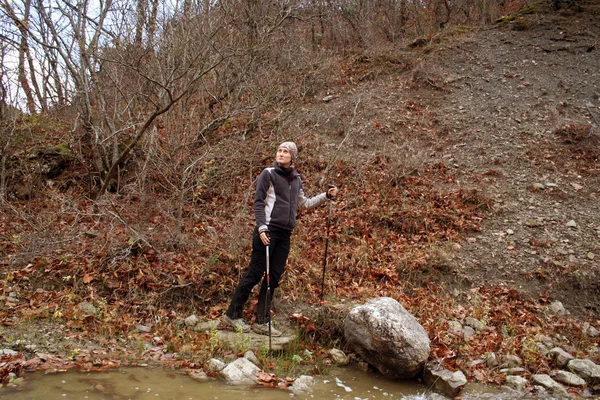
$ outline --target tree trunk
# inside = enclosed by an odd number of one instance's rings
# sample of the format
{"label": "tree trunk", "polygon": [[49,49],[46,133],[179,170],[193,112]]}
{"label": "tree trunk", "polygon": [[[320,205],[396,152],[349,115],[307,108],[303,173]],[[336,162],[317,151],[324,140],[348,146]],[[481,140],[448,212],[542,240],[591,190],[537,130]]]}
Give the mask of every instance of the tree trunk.
{"label": "tree trunk", "polygon": [[136,6],[137,18],[135,32],[134,44],[139,48],[142,46],[143,36],[143,30],[146,23],[146,0],[137,0],[137,8]]}
{"label": "tree trunk", "polygon": [[156,33],[157,22],[158,14],[158,0],[151,0],[151,10],[150,15],[148,19],[148,27],[147,31],[148,39],[147,37],[148,43],[148,48],[150,49],[154,47],[154,37]]}
{"label": "tree trunk", "polygon": [[[19,31],[20,35],[20,40],[18,54],[18,80],[23,90],[26,97],[27,108],[30,114],[36,114],[36,109],[35,102],[32,90],[27,77],[26,64],[26,58],[29,54],[28,39],[28,31],[27,27],[31,5],[31,0],[25,0],[23,4],[23,20],[20,20],[11,7],[11,5],[6,0],[1,4],[8,16],[13,22]],[[33,75],[35,71],[31,70],[31,74]]]}

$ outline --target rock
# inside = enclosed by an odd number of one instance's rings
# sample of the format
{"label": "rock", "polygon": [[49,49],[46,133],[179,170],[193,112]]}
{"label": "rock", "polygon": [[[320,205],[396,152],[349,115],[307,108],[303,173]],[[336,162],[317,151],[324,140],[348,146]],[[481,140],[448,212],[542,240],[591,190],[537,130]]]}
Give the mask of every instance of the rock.
{"label": "rock", "polygon": [[334,96],[332,95],[327,95],[329,96],[325,96],[322,100],[322,101],[327,103],[328,102],[329,102],[334,99]]}
{"label": "rock", "polygon": [[579,191],[583,189],[585,187],[577,183],[573,182],[572,181],[571,186],[577,191]]}
{"label": "rock", "polygon": [[213,358],[208,361],[207,370],[207,372],[218,372],[222,371],[225,367],[226,365],[223,361]]}
{"label": "rock", "polygon": [[209,378],[207,374],[203,371],[195,371],[190,374],[190,376],[191,378],[197,381],[205,381],[209,380]]}
{"label": "rock", "polygon": [[312,376],[302,375],[296,379],[290,388],[290,389],[295,395],[301,394],[305,394],[313,392],[314,380]]}
{"label": "rock", "polygon": [[527,370],[521,367],[512,367],[508,368],[503,368],[499,370],[500,373],[508,375],[521,375],[526,373],[528,371]]}
{"label": "rock", "polygon": [[[251,332],[242,334],[242,336],[236,332],[225,330],[217,330],[217,339],[232,348],[239,346],[241,341],[247,341],[247,348],[257,349],[268,348],[269,344],[269,339],[268,335],[264,335]],[[288,349],[293,344],[296,339],[295,335],[285,335],[277,337],[271,337],[271,349],[275,351],[284,350]]]}
{"label": "rock", "polygon": [[587,382],[593,385],[597,384],[600,380],[600,366],[588,359],[573,359],[567,363],[567,368],[582,378]]}
{"label": "rock", "polygon": [[591,260],[594,260],[595,256],[595,254],[591,252],[588,252],[586,255],[587,258]]}
{"label": "rock", "polygon": [[244,357],[256,365],[260,365],[260,362],[253,351],[249,350],[244,353]]}
{"label": "rock", "polygon": [[528,382],[528,380],[520,376],[510,375],[506,377],[506,384],[512,388],[519,390],[519,391],[523,389]]}
{"label": "rock", "polygon": [[573,220],[569,220],[565,225],[568,227],[575,228],[577,227],[577,225],[575,221]]}
{"label": "rock", "polygon": [[538,352],[542,357],[547,357],[548,353],[549,355],[549,350],[544,344],[540,343],[537,344]]}
{"label": "rock", "polygon": [[34,353],[36,352],[38,347],[34,344],[28,344],[24,346],[25,350],[29,351],[30,352]]}
{"label": "rock", "polygon": [[227,384],[232,385],[251,385],[256,383],[257,373],[261,370],[254,364],[245,358],[239,358],[230,363],[219,372],[225,379]]}
{"label": "rock", "polygon": [[219,320],[210,320],[208,321],[203,322],[199,322],[193,327],[194,331],[199,332],[210,332],[215,331],[217,330],[220,323]]}
{"label": "rock", "polygon": [[508,355],[504,356],[504,365],[508,367],[509,368],[517,367],[521,367],[523,364],[521,358],[515,355]]}
{"label": "rock", "polygon": [[483,323],[476,319],[471,317],[466,317],[465,320],[465,325],[469,326],[478,331],[478,330],[482,330],[485,326]]}
{"label": "rock", "polygon": [[562,315],[560,316],[565,316],[570,314],[570,312],[564,308],[563,304],[559,301],[554,301],[548,306],[548,310],[551,314]]}
{"label": "rock", "polygon": [[546,182],[545,185],[546,187],[551,188],[555,188],[559,186],[558,184],[550,182]]}
{"label": "rock", "polygon": [[453,320],[454,321],[447,321],[448,323],[449,328],[448,329],[450,333],[457,334],[462,334],[462,331],[463,327],[461,323]]}
{"label": "rock", "polygon": [[464,326],[462,330],[462,333],[465,340],[470,340],[474,337],[476,333],[474,329],[470,326]]}
{"label": "rock", "polygon": [[547,390],[553,394],[560,396],[569,397],[567,390],[558,383],[552,379],[549,375],[543,374],[535,374],[531,376],[531,380],[535,383],[543,387]]}
{"label": "rock", "polygon": [[87,316],[95,316],[98,312],[96,308],[91,303],[87,302],[80,302],[77,307]]}
{"label": "rock", "polygon": [[585,322],[583,326],[583,331],[586,335],[590,337],[595,338],[599,336],[599,333],[597,329],[593,326],[587,322]]}
{"label": "rock", "polygon": [[13,379],[11,379],[10,384],[10,385],[14,387],[21,386],[25,384],[25,381],[23,377],[17,377]]}
{"label": "rock", "polygon": [[573,373],[566,371],[557,371],[552,374],[552,378],[557,381],[564,384],[571,386],[578,387],[582,387],[586,385],[586,381],[577,375]]}
{"label": "rock", "polygon": [[388,297],[381,297],[369,301],[365,304],[356,307],[350,311],[344,321],[343,330],[347,342],[361,358],[373,366],[385,376],[394,379],[411,379],[420,374],[429,356],[430,350],[430,341],[426,331],[410,313],[397,301]]}
{"label": "rock", "polygon": [[133,332],[134,333],[149,333],[151,332],[151,328],[141,324],[137,324]]}
{"label": "rock", "polygon": [[195,327],[198,322],[198,318],[196,315],[192,314],[185,319],[184,322],[186,326],[191,328]]}
{"label": "rock", "polygon": [[549,347],[553,347],[553,342],[552,338],[546,335],[541,334],[537,336],[537,340],[542,343],[546,346]]}
{"label": "rock", "polygon": [[424,369],[423,378],[425,385],[440,393],[453,398],[457,396],[467,382],[465,375],[460,370],[453,372],[446,369],[437,369],[430,364],[427,364]]}
{"label": "rock", "polygon": [[486,365],[491,368],[497,366],[499,363],[495,353],[488,353],[486,356]]}
{"label": "rock", "polygon": [[0,351],[0,355],[7,355],[13,357],[18,356],[19,354],[18,352],[11,349],[1,349]]}
{"label": "rock", "polygon": [[529,227],[536,228],[534,227],[539,227],[543,226],[543,224],[540,220],[536,219],[529,219],[525,221],[524,220],[524,224]]}
{"label": "rock", "polygon": [[563,368],[567,365],[569,361],[573,360],[574,358],[571,354],[562,349],[562,348],[557,347],[550,350],[550,354],[552,357],[554,361],[554,365],[559,368]]}
{"label": "rock", "polygon": [[507,229],[506,231],[507,235],[513,235],[514,233],[515,232],[511,229]]}
{"label": "rock", "polygon": [[485,363],[485,360],[479,359],[475,359],[477,360],[472,360],[467,363],[467,367],[468,365],[469,369],[473,369],[475,367],[479,365],[481,365]]}
{"label": "rock", "polygon": [[341,350],[334,348],[332,348],[329,352],[334,362],[335,363],[339,365],[344,365],[348,364],[349,360],[349,359],[345,353]]}
{"label": "rock", "polygon": [[533,183],[532,186],[533,189],[536,190],[540,190],[545,188],[545,186],[543,184],[539,183]]}

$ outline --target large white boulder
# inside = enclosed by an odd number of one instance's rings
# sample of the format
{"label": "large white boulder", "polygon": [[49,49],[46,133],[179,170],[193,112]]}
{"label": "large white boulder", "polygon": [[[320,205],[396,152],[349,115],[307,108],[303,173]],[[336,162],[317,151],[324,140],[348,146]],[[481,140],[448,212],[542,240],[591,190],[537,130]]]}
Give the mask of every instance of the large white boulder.
{"label": "large white boulder", "polygon": [[371,300],[351,310],[344,321],[344,334],[348,343],[361,358],[374,367],[385,376],[394,379],[413,379],[421,373],[430,353],[430,340],[425,330],[413,316],[397,301],[388,297],[382,297]]}

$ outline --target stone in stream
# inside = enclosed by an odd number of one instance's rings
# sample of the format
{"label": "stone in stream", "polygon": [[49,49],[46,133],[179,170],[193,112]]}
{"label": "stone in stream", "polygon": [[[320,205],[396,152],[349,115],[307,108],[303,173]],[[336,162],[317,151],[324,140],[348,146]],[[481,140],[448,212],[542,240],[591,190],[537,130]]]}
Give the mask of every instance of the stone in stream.
{"label": "stone in stream", "polygon": [[453,372],[446,369],[438,369],[429,364],[424,367],[423,378],[424,382],[429,388],[433,388],[434,390],[451,398],[455,398],[466,384],[467,380],[464,374],[460,370]]}
{"label": "stone in stream", "polygon": [[258,367],[246,358],[239,358],[230,363],[220,371],[221,376],[225,379],[227,384],[232,385],[251,385],[256,383],[257,375],[260,370]]}
{"label": "stone in stream", "polygon": [[214,358],[208,361],[207,370],[209,372],[218,372],[222,371],[225,368],[226,364],[222,361]]}
{"label": "stone in stream", "polygon": [[346,340],[350,347],[364,360],[374,367],[386,377],[394,379],[411,379],[416,377],[421,373],[430,353],[430,341],[426,331],[410,313],[397,301],[387,296],[370,300],[363,305],[359,305],[350,311],[344,321],[343,329]]}
{"label": "stone in stream", "polygon": [[313,388],[315,381],[312,376],[303,375],[298,377],[291,386],[290,389],[294,394],[305,394],[313,392]]}

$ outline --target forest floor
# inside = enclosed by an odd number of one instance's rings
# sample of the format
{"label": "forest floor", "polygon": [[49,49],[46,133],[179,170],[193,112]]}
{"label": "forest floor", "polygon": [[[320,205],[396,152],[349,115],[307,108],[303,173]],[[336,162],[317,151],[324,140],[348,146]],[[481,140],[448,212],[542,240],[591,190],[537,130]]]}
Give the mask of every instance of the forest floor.
{"label": "forest floor", "polygon": [[[441,334],[442,322],[474,307],[465,305],[452,315],[435,299],[424,305],[422,292],[431,284],[469,302],[475,297],[489,305],[485,315],[512,313],[524,330],[551,301],[560,300],[573,317],[600,327],[600,76],[599,37],[600,3],[588,2],[579,9],[525,13],[483,29],[452,28],[440,36],[401,47],[346,58],[341,64],[336,78],[331,80],[290,118],[289,125],[311,133],[296,140],[304,145],[300,156],[315,151],[310,161],[323,166],[333,153],[342,164],[351,160],[376,175],[379,170],[387,171],[381,183],[413,199],[411,205],[434,200],[449,207],[442,219],[471,226],[460,234],[448,233],[446,243],[423,243],[423,235],[395,219],[399,215],[423,222],[407,210],[390,213],[378,199],[359,212],[353,205],[359,196],[378,195],[360,192],[363,187],[373,190],[371,183],[353,181],[339,165],[335,181],[341,188],[334,222],[345,227],[334,228],[331,251],[337,258],[328,271],[340,281],[328,286],[336,297],[352,291],[349,299],[393,294],[400,281],[408,281],[415,286],[399,296],[436,339],[436,357],[443,358],[455,338]],[[102,247],[89,257],[99,238],[122,235],[127,238],[128,228],[114,228],[98,234],[92,218],[75,221],[87,225],[76,236],[80,249],[63,250],[52,262],[24,252],[15,257],[26,226],[38,222],[23,219],[19,233],[13,219],[34,206],[14,206],[2,218],[4,269],[0,345],[26,354],[27,361],[11,359],[15,370],[65,368],[99,369],[154,360],[194,369],[214,350],[210,332],[188,332],[182,322],[186,316],[173,311],[194,294],[188,280],[209,291],[202,319],[218,319],[226,305],[214,299],[229,293],[239,278],[224,270],[225,282],[214,266],[224,260],[239,269],[247,260],[228,255],[235,249],[247,256],[248,242],[234,239],[224,246],[222,240],[251,228],[251,215],[245,215],[222,231],[215,216],[201,230],[206,248],[186,255],[144,252],[150,268],[123,264],[121,256],[105,257]],[[374,267],[375,281],[363,287],[350,286],[361,264],[351,258],[363,257],[362,247],[382,239],[368,233],[371,224],[385,223],[401,232],[406,245],[414,244],[428,250],[420,269]],[[290,270],[281,291],[277,312],[283,321],[293,314],[297,323],[313,320],[306,330],[308,337],[320,329],[326,314],[315,317],[315,307],[296,303],[311,286]],[[465,347],[453,367],[466,368],[468,361],[491,349],[482,338],[479,344]],[[306,229],[313,221],[324,222],[327,216],[322,214],[301,216],[297,244],[320,236]],[[314,255],[313,262],[318,266],[322,250],[296,244],[290,256],[290,264],[302,264],[300,252]],[[67,312],[66,305],[81,305],[84,298],[101,311],[102,320],[80,308]],[[152,292],[146,299],[118,297],[118,293],[132,294],[134,283]],[[425,183],[441,194],[432,197],[419,193]],[[344,239],[345,232],[366,232],[366,239]],[[465,217],[455,204],[474,206],[472,215]],[[211,269],[193,270],[188,266],[202,259]],[[175,279],[177,291],[160,283],[165,276]],[[502,382],[491,374],[477,377],[479,381]],[[79,288],[76,296],[59,289],[64,286]],[[158,261],[169,267],[162,276],[155,266]],[[64,276],[70,257],[74,258],[71,275]],[[306,275],[318,282],[320,267]],[[53,246],[69,246],[71,241],[55,241]],[[57,202],[62,211],[70,209],[66,202]],[[396,245],[383,238],[387,250]],[[598,338],[585,343],[598,347]],[[94,262],[108,270],[100,273]],[[496,342],[496,350],[509,351]],[[164,300],[171,294],[173,305]]]}

